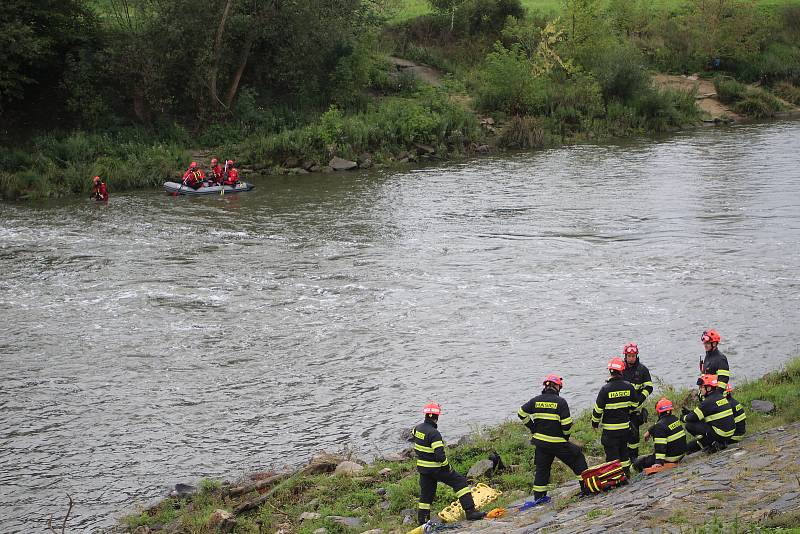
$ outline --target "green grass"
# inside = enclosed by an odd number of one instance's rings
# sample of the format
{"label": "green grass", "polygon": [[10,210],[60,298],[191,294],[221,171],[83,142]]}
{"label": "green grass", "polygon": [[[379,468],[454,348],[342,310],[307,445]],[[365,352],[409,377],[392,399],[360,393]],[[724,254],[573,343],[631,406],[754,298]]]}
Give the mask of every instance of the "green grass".
{"label": "green grass", "polygon": [[[293,532],[309,534],[322,526],[332,533],[348,531],[324,517],[331,515],[360,517],[363,521],[361,531],[377,528],[387,531],[408,529],[401,526],[401,510],[415,508],[418,496],[418,479],[413,459],[401,462],[376,461],[356,477],[326,475],[302,476],[296,474],[279,484],[269,502],[253,513],[237,518],[236,533],[271,532],[288,523]],[[509,420],[496,426],[485,428],[472,436],[469,444],[448,449],[448,456],[455,469],[464,474],[476,460],[484,459],[490,451],[498,452],[506,465],[515,467],[483,481],[505,492],[492,506],[503,506],[530,494],[534,468],[534,447],[529,446],[529,431],[516,420]],[[746,408],[748,434],[800,420],[800,358],[796,358],[780,370],[737,386],[734,395]],[[226,497],[219,483],[202,480],[200,493],[191,502],[169,499],[164,501],[151,513],[144,512],[124,519],[122,523],[132,530],[138,525],[180,524],[187,532],[200,533],[209,532],[204,525],[215,508],[232,510],[238,502]],[[598,432],[591,429],[588,411],[575,418],[573,441],[581,442],[590,464],[603,461]],[[663,396],[669,397],[679,408],[696,402],[694,391],[661,386],[649,401],[651,414],[654,403]],[[770,519],[761,532],[783,532],[800,524],[800,515],[789,514]],[[551,483],[557,485],[574,479],[574,475],[560,462],[554,462]],[[450,487],[440,485],[433,507],[437,512],[456,498]],[[774,414],[761,414],[750,411],[750,401],[756,399],[770,400],[777,406]],[[719,520],[713,519],[706,526],[695,528],[694,532],[721,533]],[[689,522],[684,513],[677,511],[666,520],[678,526]],[[323,516],[319,519],[300,523],[297,519],[303,511],[316,512]],[[608,515],[609,509],[599,508],[587,512],[587,519]],[[736,529],[723,532],[749,532],[752,528],[736,524]],[[386,489],[386,501],[376,493],[378,487]],[[645,442],[640,453],[645,455],[652,442]],[[378,472],[387,466],[392,470],[387,477]],[[561,508],[568,506],[571,500],[555,502]]]}
{"label": "green grass", "polygon": [[[389,22],[393,24],[402,22],[433,12],[428,0],[401,0],[396,11]],[[564,4],[563,0],[520,0],[528,13],[535,11],[542,13],[560,14],[564,8]],[[787,5],[797,4],[798,0],[757,0],[757,5],[762,8],[771,9]],[[668,7],[677,8],[682,6],[688,4],[688,0],[653,0],[652,5],[656,7]]]}

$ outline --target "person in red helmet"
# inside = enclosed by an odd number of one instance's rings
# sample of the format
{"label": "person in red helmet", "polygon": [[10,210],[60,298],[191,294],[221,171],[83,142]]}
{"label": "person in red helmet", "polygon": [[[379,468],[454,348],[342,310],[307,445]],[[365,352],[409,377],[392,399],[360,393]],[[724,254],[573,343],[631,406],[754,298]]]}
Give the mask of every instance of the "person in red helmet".
{"label": "person in red helmet", "polygon": [[659,419],[645,434],[644,439],[648,440],[652,436],[654,443],[654,454],[640,457],[634,461],[635,470],[641,471],[652,466],[667,463],[679,463],[686,454],[686,432],[681,422],[673,413],[673,404],[668,398],[662,398],[657,403],[655,408]]}
{"label": "person in red helmet", "polygon": [[727,382],[726,387],[726,391],[725,395],[733,411],[735,426],[735,431],[733,436],[731,439],[735,442],[740,442],[744,437],[746,430],[746,415],[743,405],[732,397],[733,388],[731,384]]}
{"label": "person in red helmet", "polygon": [[228,186],[235,187],[239,181],[238,179],[239,175],[234,163],[231,159],[226,162],[226,167],[227,171],[224,179],[223,184]]}
{"label": "person in red helmet", "polygon": [[602,425],[601,443],[605,450],[606,461],[618,460],[625,471],[628,475],[631,464],[628,445],[631,423],[631,416],[635,411],[638,405],[638,394],[632,385],[623,378],[622,374],[625,368],[625,363],[621,358],[615,357],[607,364],[610,376],[598,394],[593,410],[591,420],[592,427],[596,429]]}
{"label": "person in red helmet", "polygon": [[[570,433],[573,422],[567,402],[559,395],[563,385],[562,378],[554,374],[548,374],[543,381],[543,389],[541,394],[531,399],[519,409],[518,416],[532,434],[531,443],[536,447],[535,452],[534,505],[550,501],[547,496],[553,460],[557,457],[572,470],[580,481],[582,472],[587,469],[587,463],[581,448],[569,441]],[[581,486],[582,494],[587,491]]]}
{"label": "person in red helmet", "polygon": [[643,406],[654,387],[650,373],[647,367],[640,363],[638,344],[631,342],[623,347],[623,357],[625,361],[625,369],[622,375],[624,379],[632,384],[638,395],[636,411],[631,417],[631,430],[628,443],[629,456],[632,460],[638,458],[639,448],[639,427],[647,421],[648,417],[647,409]]}
{"label": "person in red helmet", "polygon": [[107,188],[107,186],[98,175],[93,178],[93,185],[90,194],[90,198],[96,201],[108,201],[109,195]]}
{"label": "person in red helmet", "polygon": [[733,437],[735,433],[735,420],[733,408],[718,386],[718,380],[715,375],[705,374],[699,378],[697,382],[702,400],[699,406],[692,411],[684,410],[681,420],[684,424],[687,432],[697,438],[687,444],[687,454],[693,453],[703,449],[709,452],[713,452],[724,449],[728,444],[733,443]]}
{"label": "person in red helmet", "polygon": [[200,169],[198,168],[197,163],[193,161],[183,176],[183,183],[188,186],[196,190],[204,186],[205,173]]}
{"label": "person in red helmet", "polygon": [[418,508],[418,522],[421,526],[429,521],[431,512],[431,506],[435,497],[438,483],[442,482],[452,487],[466,514],[466,518],[471,521],[483,519],[486,514],[476,509],[469,484],[464,476],[453,470],[446,455],[444,442],[438,428],[438,419],[441,414],[441,406],[434,401],[425,405],[423,409],[424,417],[424,422],[413,428],[414,447],[417,457],[417,470],[419,474],[420,494]]}
{"label": "person in red helmet", "polygon": [[223,171],[221,166],[220,166],[217,158],[212,158],[210,163],[211,165],[209,176],[210,181],[215,185],[221,184],[223,179]]}
{"label": "person in red helmet", "polygon": [[701,374],[711,374],[717,376],[720,392],[724,393],[726,384],[730,381],[731,376],[728,361],[725,355],[718,349],[718,345],[721,341],[721,336],[715,329],[709,329],[702,333],[701,338],[705,351],[705,357],[701,359],[700,366],[700,370]]}

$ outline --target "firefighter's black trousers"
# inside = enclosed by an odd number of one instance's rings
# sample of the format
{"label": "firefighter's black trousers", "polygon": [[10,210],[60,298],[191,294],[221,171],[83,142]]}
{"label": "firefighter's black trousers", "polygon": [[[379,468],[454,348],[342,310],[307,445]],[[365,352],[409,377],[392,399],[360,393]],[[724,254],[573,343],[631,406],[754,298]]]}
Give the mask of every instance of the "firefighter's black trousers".
{"label": "firefighter's black trousers", "polygon": [[623,468],[628,469],[631,465],[629,453],[628,442],[630,434],[630,429],[623,430],[603,430],[601,441],[605,451],[606,461],[619,460]]}
{"label": "firefighter's black trousers", "polygon": [[703,422],[688,422],[684,424],[686,432],[694,436],[700,436],[696,439],[687,443],[687,454],[697,452],[702,449],[711,449],[715,446],[719,446],[723,447],[734,442],[732,439],[718,436],[710,424]]}
{"label": "firefighter's black trousers", "polygon": [[539,498],[546,495],[550,479],[552,462],[557,458],[567,465],[580,480],[580,474],[587,469],[587,463],[584,455],[580,447],[570,442],[560,443],[545,443],[538,441],[535,444],[536,448],[535,453],[535,462],[534,497]]}
{"label": "firefighter's black trousers", "polygon": [[418,514],[418,520],[419,524],[425,523],[430,517],[430,509],[436,493],[438,481],[448,485],[455,491],[463,509],[467,511],[475,508],[470,486],[465,477],[449,467],[431,469],[424,473],[420,472],[419,476],[420,490],[420,494]]}

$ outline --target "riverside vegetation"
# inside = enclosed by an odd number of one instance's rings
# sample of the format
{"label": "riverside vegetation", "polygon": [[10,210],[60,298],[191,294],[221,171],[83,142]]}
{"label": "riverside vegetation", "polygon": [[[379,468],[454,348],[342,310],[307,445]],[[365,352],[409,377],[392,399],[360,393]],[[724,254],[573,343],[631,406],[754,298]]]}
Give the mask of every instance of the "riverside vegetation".
{"label": "riverside vegetation", "polygon": [[[651,73],[707,73],[736,114],[769,118],[800,97],[800,4],[787,0],[424,0],[323,0],[311,3],[281,0],[247,3],[230,0],[41,0],[8,0],[0,5],[0,34],[13,38],[0,45],[0,144],[0,196],[5,199],[54,197],[87,193],[91,175],[103,175],[112,191],[158,186],[185,166],[190,154],[200,149],[234,159],[257,171],[322,168],[334,155],[365,163],[452,157],[494,147],[527,149],[569,142],[669,131],[700,122],[693,92],[656,87],[651,82]],[[445,73],[443,82],[433,87],[395,69],[391,56],[423,62]]]}
{"label": "riverside vegetation", "polygon": [[[236,513],[228,522],[227,528],[239,533],[280,532],[311,533],[323,527],[330,533],[357,532],[379,528],[385,531],[404,532],[413,527],[401,525],[404,515],[414,515],[418,492],[418,479],[411,454],[406,450],[406,458],[379,459],[352,474],[321,473],[314,461],[307,467],[291,473],[265,473],[256,484],[251,481],[234,485],[203,479],[197,494],[187,497],[171,497],[140,513],[124,518],[119,530],[135,532],[178,532],[201,533],[218,531],[213,516],[217,509]],[[529,431],[515,420],[477,431],[448,449],[448,456],[455,469],[464,473],[479,460],[487,458],[494,450],[508,467],[481,476],[475,481],[482,481],[505,492],[493,506],[504,506],[527,495],[533,482],[535,448],[529,445]],[[795,358],[782,369],[736,387],[734,396],[746,409],[748,435],[800,421],[800,358]],[[585,410],[575,421],[572,440],[582,442],[589,464],[602,462],[603,452],[597,433],[591,429],[590,412]],[[746,532],[758,527],[761,532],[773,532],[772,528],[800,525],[797,514],[781,518],[770,518],[764,528],[736,521],[735,529],[712,514],[704,518],[711,524],[697,532]],[[649,400],[649,412],[654,414],[653,405],[661,396],[667,396],[677,404],[676,409],[696,403],[695,390],[677,390],[662,384]],[[557,484],[575,480],[574,476],[561,462],[554,462],[552,483]],[[441,486],[433,508],[439,510],[456,499],[449,487]],[[751,401],[759,399],[774,402],[775,410],[767,415],[751,409]],[[569,506],[572,501],[568,498],[556,502],[557,509]],[[652,442],[644,442],[641,454],[651,453]],[[569,398],[568,384],[564,394]]]}

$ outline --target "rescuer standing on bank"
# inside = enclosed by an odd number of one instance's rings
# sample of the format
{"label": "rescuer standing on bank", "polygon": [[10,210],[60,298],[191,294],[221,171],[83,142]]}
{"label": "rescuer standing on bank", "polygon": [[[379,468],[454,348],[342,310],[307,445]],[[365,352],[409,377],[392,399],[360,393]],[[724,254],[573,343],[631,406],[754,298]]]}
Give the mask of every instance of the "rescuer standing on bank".
{"label": "rescuer standing on bank", "polygon": [[601,443],[605,450],[606,461],[618,460],[628,474],[631,463],[628,448],[631,415],[638,405],[636,391],[632,385],[623,379],[622,374],[625,368],[625,363],[621,358],[615,357],[607,365],[611,376],[598,394],[593,410],[591,421],[592,427],[596,429],[602,424]]}
{"label": "rescuer standing on bank", "polygon": [[519,417],[532,434],[531,442],[535,447],[535,476],[533,490],[536,502],[546,497],[550,480],[552,461],[557,457],[570,468],[580,481],[580,474],[587,469],[587,463],[581,448],[569,441],[570,432],[573,423],[567,401],[559,396],[563,383],[562,378],[554,374],[546,375],[543,382],[544,388],[541,395],[535,397],[522,406],[517,413]]}
{"label": "rescuer standing on bank", "polygon": [[441,408],[439,404],[432,402],[424,406],[423,411],[425,417],[424,422],[413,429],[414,447],[417,457],[417,470],[419,474],[420,496],[418,507],[418,521],[420,525],[426,523],[430,518],[432,503],[435,497],[438,482],[444,483],[452,487],[466,514],[466,518],[471,521],[483,519],[487,513],[476,510],[470,487],[465,477],[454,470],[446,457],[445,448],[441,435],[437,428]]}
{"label": "rescuer standing on bank", "polygon": [[715,330],[711,329],[703,332],[701,338],[705,351],[705,356],[700,363],[700,370],[701,374],[716,375],[719,389],[723,394],[726,389],[726,385],[730,380],[731,376],[729,364],[726,356],[718,349],[718,345],[721,341],[721,335]]}
{"label": "rescuer standing on bank", "polygon": [[625,345],[622,353],[625,360],[625,369],[622,375],[624,379],[632,384],[638,395],[636,410],[631,416],[631,426],[628,444],[629,456],[632,461],[638,457],[640,440],[640,427],[647,419],[647,410],[643,406],[653,389],[653,382],[648,368],[639,361],[639,350],[637,344],[632,342]]}

